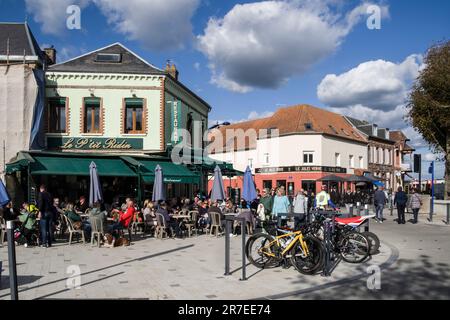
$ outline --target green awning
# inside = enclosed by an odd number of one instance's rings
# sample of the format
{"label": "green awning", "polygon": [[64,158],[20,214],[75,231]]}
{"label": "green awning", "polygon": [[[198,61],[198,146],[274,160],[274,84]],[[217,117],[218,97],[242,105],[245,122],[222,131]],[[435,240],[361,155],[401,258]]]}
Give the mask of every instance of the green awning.
{"label": "green awning", "polygon": [[34,162],[34,160],[28,153],[24,152],[19,152],[14,160],[6,165],[6,174],[11,174],[15,172],[24,170],[28,167],[30,163]]}
{"label": "green awning", "polygon": [[99,176],[112,176],[131,177],[135,177],[138,175],[131,169],[119,158],[92,158],[88,157],[84,158],[79,157],[51,156],[34,156],[35,162],[30,164],[31,173],[34,175],[76,175],[89,176],[89,166],[92,161],[96,163]]}
{"label": "green awning", "polygon": [[153,183],[154,179],[154,172],[157,164],[159,164],[163,170],[164,180],[165,183],[186,183],[191,184],[200,182],[200,175],[190,170],[183,165],[179,165],[169,161],[158,161],[144,160],[139,158],[137,159],[142,165],[140,169],[142,174],[144,183]]}

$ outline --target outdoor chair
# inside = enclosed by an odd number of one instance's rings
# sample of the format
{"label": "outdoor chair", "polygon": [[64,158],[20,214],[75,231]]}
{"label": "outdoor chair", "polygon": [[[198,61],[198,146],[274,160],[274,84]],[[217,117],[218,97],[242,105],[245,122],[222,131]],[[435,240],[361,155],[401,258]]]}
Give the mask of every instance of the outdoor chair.
{"label": "outdoor chair", "polygon": [[[74,229],[73,224],[73,223],[67,216],[63,215],[62,216],[68,228],[69,234],[69,245],[71,245],[73,234],[81,235],[83,242],[84,245],[85,243],[84,231],[82,229],[78,230]],[[78,240],[79,242],[79,238],[78,236]]]}
{"label": "outdoor chair", "polygon": [[3,246],[5,236],[6,232],[6,223],[3,217],[0,217],[0,245]]}
{"label": "outdoor chair", "polygon": [[185,226],[188,232],[188,236],[191,237],[192,231],[195,231],[197,237],[198,235],[198,228],[196,227],[198,216],[198,211],[189,211],[188,214],[191,217],[189,222],[185,223]]}
{"label": "outdoor chair", "polygon": [[98,248],[99,247],[100,247],[101,242],[101,238],[104,233],[104,231],[103,224],[101,220],[96,218],[92,218],[91,220],[90,218],[91,230],[92,230],[91,235],[91,247],[92,245],[93,247],[95,238],[97,237]]}
{"label": "outdoor chair", "polygon": [[210,214],[211,218],[211,225],[209,230],[209,234],[212,235],[214,229],[215,236],[218,237],[220,229],[221,231],[222,229],[221,218],[219,213],[215,212],[211,212]]}
{"label": "outdoor chair", "polygon": [[143,237],[144,237],[146,232],[149,231],[155,231],[154,229],[156,228],[155,223],[156,219],[155,221],[152,216],[149,214],[145,215],[144,214],[143,231]]}
{"label": "outdoor chair", "polygon": [[167,225],[163,215],[159,213],[156,214],[157,218],[157,225],[155,231],[155,238],[158,238],[163,239],[164,235],[168,238]]}

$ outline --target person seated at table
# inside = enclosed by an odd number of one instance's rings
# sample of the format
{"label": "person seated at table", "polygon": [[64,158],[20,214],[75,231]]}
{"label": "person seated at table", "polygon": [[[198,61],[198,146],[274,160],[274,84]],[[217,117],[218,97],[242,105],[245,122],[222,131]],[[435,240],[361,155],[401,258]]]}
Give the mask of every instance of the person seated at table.
{"label": "person seated at table", "polygon": [[90,239],[91,229],[91,227],[88,221],[82,219],[80,215],[74,210],[74,204],[69,202],[63,212],[64,215],[71,221],[75,229],[81,222],[81,228],[83,231],[86,239]]}
{"label": "person seated at table", "polygon": [[86,198],[85,196],[81,196],[79,200],[76,204],[74,208],[75,211],[79,214],[84,214],[89,207],[89,205],[86,200]]}
{"label": "person seated at table", "polygon": [[112,211],[113,214],[118,212],[119,218],[118,222],[117,222],[112,225],[108,226],[108,232],[112,234],[114,235],[112,236],[118,237],[118,232],[119,230],[128,229],[128,226],[129,227],[133,217],[136,210],[135,209],[134,201],[130,199],[130,200],[127,201],[127,208],[125,212],[114,209]]}
{"label": "person seated at table", "polygon": [[220,210],[218,201],[212,201],[210,206],[208,210],[208,214],[210,218],[211,215],[209,214],[215,212],[215,213],[219,213],[221,221],[222,226],[224,229],[225,225],[225,216],[221,209]]}
{"label": "person seated at table", "polygon": [[209,228],[211,221],[208,213],[207,202],[205,201],[199,201],[198,203],[199,207],[198,208],[199,216],[197,224],[198,224],[198,228],[202,229],[207,228]]}
{"label": "person seated at table", "polygon": [[230,213],[234,213],[232,214],[236,213],[236,209],[232,201],[228,199],[226,202],[225,207],[223,211],[225,214]]}
{"label": "person seated at table", "polygon": [[65,216],[69,218],[72,222],[81,222],[82,220],[81,216],[74,210],[74,206],[73,203],[69,202],[66,206],[64,211],[63,211]]}
{"label": "person seated at table", "polygon": [[163,216],[167,226],[168,226],[171,231],[173,230],[175,234],[171,234],[172,237],[178,236],[178,238],[181,234],[181,230],[179,226],[178,222],[171,218],[167,209],[168,209],[166,202],[162,202],[156,212],[156,214],[160,214]]}
{"label": "person seated at table", "polygon": [[143,215],[144,223],[148,226],[156,226],[157,224],[156,216],[155,212],[156,212],[153,201],[147,200],[144,203],[144,207],[142,211]]}
{"label": "person seated at table", "polygon": [[187,212],[189,212],[191,209],[190,200],[189,198],[185,198],[182,202],[182,205],[181,210]]}

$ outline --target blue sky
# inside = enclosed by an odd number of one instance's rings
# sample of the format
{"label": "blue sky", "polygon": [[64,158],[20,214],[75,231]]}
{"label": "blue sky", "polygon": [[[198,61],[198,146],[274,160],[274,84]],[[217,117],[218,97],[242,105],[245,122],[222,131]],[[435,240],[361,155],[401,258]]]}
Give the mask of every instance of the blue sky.
{"label": "blue sky", "polygon": [[[156,66],[163,67],[167,59],[175,61],[180,73],[180,80],[212,105],[211,121],[237,121],[267,115],[283,106],[306,103],[376,122],[381,126],[405,130],[415,147],[430,161],[433,157],[423,140],[402,119],[404,98],[412,81],[422,66],[421,55],[435,42],[450,39],[450,2],[445,0],[412,0],[372,1],[381,11],[381,29],[369,30],[365,21],[371,16],[367,12],[368,3],[354,0],[289,0],[276,2],[196,0],[0,0],[0,21],[27,21],[39,43],[56,47],[60,61],[71,58],[115,42],[120,42]],[[73,4],[81,7],[81,30],[69,30],[66,26],[66,7]],[[437,164],[438,177],[443,175],[443,164]],[[424,168],[424,179],[429,175]]]}

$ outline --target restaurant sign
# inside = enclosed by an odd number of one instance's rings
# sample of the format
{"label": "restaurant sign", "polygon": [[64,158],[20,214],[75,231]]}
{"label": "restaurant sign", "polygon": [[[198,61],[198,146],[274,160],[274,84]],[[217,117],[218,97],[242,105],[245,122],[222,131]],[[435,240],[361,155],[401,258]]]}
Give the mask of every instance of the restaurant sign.
{"label": "restaurant sign", "polygon": [[73,138],[47,137],[47,147],[50,149],[73,150],[139,150],[143,150],[143,139],[137,138],[93,138],[91,137]]}
{"label": "restaurant sign", "polygon": [[277,167],[257,168],[255,169],[255,173],[275,173],[296,172],[316,172],[339,173],[345,173],[347,172],[346,168],[337,167],[319,166],[290,166],[286,167]]}

